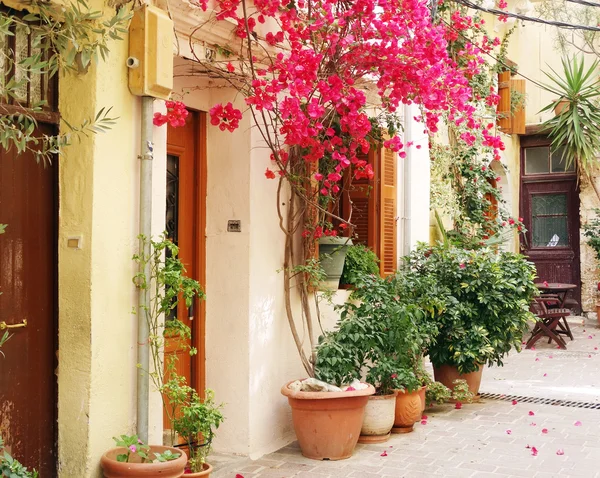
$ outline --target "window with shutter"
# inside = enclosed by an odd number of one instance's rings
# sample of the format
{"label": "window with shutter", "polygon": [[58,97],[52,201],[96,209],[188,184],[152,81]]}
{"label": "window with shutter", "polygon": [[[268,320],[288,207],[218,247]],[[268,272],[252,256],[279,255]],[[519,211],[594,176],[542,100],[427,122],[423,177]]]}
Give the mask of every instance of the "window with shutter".
{"label": "window with shutter", "polygon": [[387,148],[382,148],[380,154],[381,159],[380,170],[380,186],[379,190],[380,202],[380,212],[379,217],[380,223],[379,244],[380,272],[382,276],[386,276],[395,272],[397,267],[396,250],[396,218],[397,214],[396,209],[397,153]]}
{"label": "window with shutter", "polygon": [[511,88],[510,71],[504,71],[498,74],[498,94],[500,97],[497,109],[498,121],[497,119],[498,126],[502,132],[509,133],[511,132],[512,123],[511,106]]}

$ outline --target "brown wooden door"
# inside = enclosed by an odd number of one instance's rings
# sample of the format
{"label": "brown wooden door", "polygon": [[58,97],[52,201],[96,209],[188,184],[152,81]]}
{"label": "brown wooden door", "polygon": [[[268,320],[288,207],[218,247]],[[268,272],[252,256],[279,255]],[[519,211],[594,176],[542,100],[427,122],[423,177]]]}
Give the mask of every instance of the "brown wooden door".
{"label": "brown wooden door", "polygon": [[535,263],[539,281],[570,283],[579,286],[569,295],[579,303],[581,294],[580,285],[579,202],[577,178],[573,167],[566,171],[561,158],[562,152],[552,153],[543,138],[528,138],[522,141],[522,170],[520,211],[527,231],[521,238],[521,251]]}
{"label": "brown wooden door", "polygon": [[[37,164],[32,154],[17,155],[14,150],[7,152],[0,148],[0,223],[8,224],[5,234],[0,235],[0,322],[13,326],[27,323],[25,327],[10,329],[12,336],[2,349],[4,356],[0,355],[0,431],[9,452],[26,466],[37,469],[43,478],[55,476],[56,396],[56,264],[56,185],[56,162],[52,165]],[[36,134],[54,134],[51,127],[41,125]]]}
{"label": "brown wooden door", "polygon": [[[205,285],[205,222],[206,176],[206,118],[205,113],[190,111],[185,126],[178,128],[168,127],[167,140],[167,187],[166,228],[168,237],[178,245],[180,258],[186,267],[187,275]],[[189,344],[182,344],[172,339],[167,339],[165,346],[165,362],[176,356],[176,368],[179,375],[186,377],[188,383],[202,395],[205,381],[204,376],[205,349],[204,344],[205,323],[204,318],[204,302],[196,303],[188,310],[184,305],[178,306],[172,319],[176,317],[192,328],[192,340]],[[185,345],[196,347],[198,354],[191,357]],[[165,420],[165,428],[170,428],[170,424]]]}

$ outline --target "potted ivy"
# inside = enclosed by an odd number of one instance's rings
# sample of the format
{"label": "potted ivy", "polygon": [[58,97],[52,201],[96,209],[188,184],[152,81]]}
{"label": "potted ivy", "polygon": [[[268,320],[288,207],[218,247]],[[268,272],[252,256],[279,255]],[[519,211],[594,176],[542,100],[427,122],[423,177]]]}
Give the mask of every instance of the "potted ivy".
{"label": "potted ivy", "polygon": [[363,275],[367,275],[371,274],[375,275],[379,275],[379,260],[376,254],[369,248],[362,244],[358,244],[347,247],[345,261],[342,275],[340,281],[340,287],[345,288],[351,288],[355,287]]}
{"label": "potted ivy", "polygon": [[212,466],[205,461],[211,450],[211,446],[215,435],[215,431],[220,425],[224,419],[221,411],[224,405],[215,403],[213,390],[207,389],[205,393],[205,398],[200,398],[196,391],[188,387],[186,397],[183,403],[179,404],[176,416],[173,421],[173,428],[179,437],[184,440],[189,456],[186,471],[186,476],[199,478],[200,477],[208,478],[212,470]]}
{"label": "potted ivy", "polygon": [[434,368],[434,378],[452,390],[456,379],[466,380],[472,393],[477,396],[484,364],[502,366],[502,359],[512,348],[520,350],[523,335],[533,317],[528,307],[537,290],[534,284],[535,267],[521,255],[507,252],[497,252],[486,248],[475,251],[440,245],[435,247],[421,247],[411,255],[407,262],[407,268],[435,279],[446,302],[444,310],[440,314],[431,315],[429,319],[439,331],[436,341],[429,344],[427,351]]}

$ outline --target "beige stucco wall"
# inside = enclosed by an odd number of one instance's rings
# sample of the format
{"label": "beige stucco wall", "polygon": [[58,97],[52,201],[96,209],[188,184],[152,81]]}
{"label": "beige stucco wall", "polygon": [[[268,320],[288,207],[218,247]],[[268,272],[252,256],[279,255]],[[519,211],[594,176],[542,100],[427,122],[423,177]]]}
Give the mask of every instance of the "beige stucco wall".
{"label": "beige stucco wall", "polygon": [[[131,279],[135,270],[131,257],[137,249],[139,176],[139,126],[140,100],[128,93],[126,61],[128,49],[127,41],[111,43],[110,58],[83,75],[65,75],[60,78],[60,112],[70,124],[79,124],[86,118],[93,118],[100,108],[113,106],[112,116],[119,116],[117,125],[106,133],[85,137],[66,148],[59,164],[59,349],[58,388],[58,424],[59,474],[65,477],[85,477],[100,476],[99,462],[101,454],[114,445],[112,436],[135,433],[136,317],[131,312],[137,301],[137,295]],[[156,235],[164,229],[165,158],[159,149],[154,165],[154,205],[153,230]],[[150,441],[156,443],[162,441],[162,413],[155,393],[152,400]],[[81,237],[80,249],[68,248],[68,237]],[[92,2],[92,8],[102,8],[101,2]]]}

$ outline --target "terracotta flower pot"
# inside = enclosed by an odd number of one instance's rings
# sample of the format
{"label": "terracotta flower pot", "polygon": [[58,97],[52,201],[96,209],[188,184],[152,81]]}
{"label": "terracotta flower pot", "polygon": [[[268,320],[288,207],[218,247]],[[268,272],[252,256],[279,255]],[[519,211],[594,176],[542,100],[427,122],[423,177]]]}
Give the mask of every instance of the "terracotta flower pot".
{"label": "terracotta flower pot", "polygon": [[424,386],[418,390],[418,393],[421,400],[422,406],[421,412],[423,412],[425,410],[426,406],[426,392],[427,388],[428,387]]}
{"label": "terracotta flower pot", "polygon": [[282,387],[281,393],[287,397],[292,410],[293,423],[297,438],[303,455],[308,458],[320,460],[326,459],[333,460],[345,459],[351,456],[359,437],[364,415],[365,408],[369,396],[374,394],[375,390],[370,384],[367,389],[344,392],[310,392],[294,391],[288,388],[291,381]]}
{"label": "terracotta flower pot", "polygon": [[396,400],[394,426],[392,429],[392,433],[408,433],[413,431],[414,424],[420,419],[423,410],[419,391],[425,388],[421,387],[418,391],[408,392],[399,389]]}
{"label": "terracotta flower pot", "polygon": [[460,374],[455,366],[447,365],[443,365],[438,367],[433,366],[434,374],[434,379],[452,390],[455,388],[453,382],[458,379],[466,380],[469,390],[477,397],[479,393],[480,385],[482,377],[483,367],[481,365],[477,371],[465,374]]}
{"label": "terracotta flower pot", "polygon": [[154,453],[162,453],[169,449],[174,453],[178,453],[181,455],[176,459],[171,461],[159,463],[141,463],[140,457],[136,454],[132,454],[130,462],[126,463],[117,461],[117,455],[122,454],[127,452],[126,448],[120,447],[111,449],[104,453],[101,458],[101,465],[105,478],[125,478],[129,477],[158,478],[177,478],[183,476],[187,460],[187,456],[183,451],[172,447],[160,446],[150,446],[150,456],[154,456]]}
{"label": "terracotta flower pot", "polygon": [[555,116],[559,116],[562,112],[567,111],[568,111],[570,107],[570,103],[569,101],[565,99],[561,99],[558,103],[554,108],[554,110]]}
{"label": "terracotta flower pot", "polygon": [[186,478],[208,478],[213,470],[213,467],[209,464],[204,462],[203,466],[203,470],[199,472],[191,473],[185,473],[184,476]]}
{"label": "terracotta flower pot", "polygon": [[365,412],[360,436],[358,441],[361,443],[381,443],[387,441],[390,436],[390,431],[394,424],[396,391],[392,394],[388,395],[374,395],[370,396],[365,408]]}

